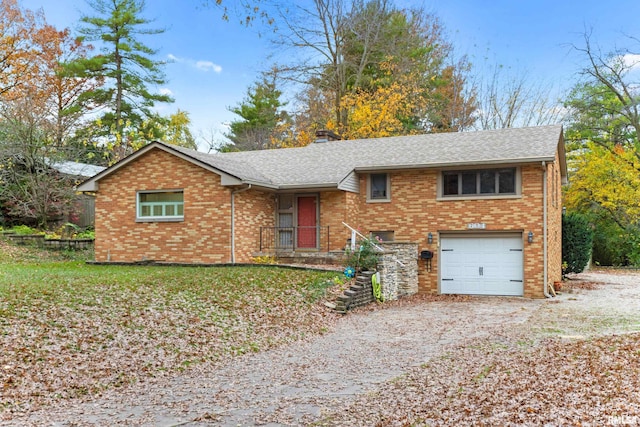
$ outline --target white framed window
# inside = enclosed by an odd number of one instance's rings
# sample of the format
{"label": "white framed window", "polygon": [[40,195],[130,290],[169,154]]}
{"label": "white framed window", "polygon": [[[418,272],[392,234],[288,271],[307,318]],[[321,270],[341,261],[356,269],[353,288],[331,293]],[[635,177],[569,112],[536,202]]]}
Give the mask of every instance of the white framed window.
{"label": "white framed window", "polygon": [[388,202],[391,200],[390,195],[390,178],[389,174],[385,173],[376,173],[368,175],[367,186],[367,202]]}
{"label": "white framed window", "polygon": [[519,194],[519,177],[518,168],[509,168],[451,171],[443,171],[441,176],[439,193],[442,198],[462,198],[508,196],[514,196]]}
{"label": "white framed window", "polygon": [[180,221],[184,219],[184,203],[183,190],[179,190],[163,191],[160,190],[156,191],[137,191],[137,220],[146,221]]}

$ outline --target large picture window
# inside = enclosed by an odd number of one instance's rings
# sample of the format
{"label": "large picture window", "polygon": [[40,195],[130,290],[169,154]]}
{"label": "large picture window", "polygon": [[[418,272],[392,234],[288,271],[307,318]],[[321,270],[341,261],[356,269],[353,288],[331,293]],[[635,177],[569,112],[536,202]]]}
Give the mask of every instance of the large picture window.
{"label": "large picture window", "polygon": [[138,192],[137,199],[137,218],[144,220],[156,220],[160,219],[173,220],[180,220],[184,218],[184,206],[183,191],[160,191]]}
{"label": "large picture window", "polygon": [[516,168],[505,168],[503,169],[494,169],[459,171],[451,171],[443,172],[442,181],[442,193],[443,197],[466,196],[512,195],[517,193],[516,186]]}

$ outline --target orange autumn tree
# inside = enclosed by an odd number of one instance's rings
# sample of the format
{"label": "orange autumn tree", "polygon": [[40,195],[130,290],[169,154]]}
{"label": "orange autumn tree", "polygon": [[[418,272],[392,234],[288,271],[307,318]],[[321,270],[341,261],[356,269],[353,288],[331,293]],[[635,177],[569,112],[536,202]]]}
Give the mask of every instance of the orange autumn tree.
{"label": "orange autumn tree", "polygon": [[0,129],[3,137],[0,143],[0,207],[2,216],[8,221],[33,223],[46,228],[51,220],[63,218],[71,212],[75,195],[71,181],[47,166],[57,160],[75,159],[76,146],[71,153],[68,143],[69,137],[81,124],[81,116],[89,110],[82,100],[89,84],[87,80],[77,79],[65,75],[62,63],[71,57],[84,54],[87,49],[69,35],[68,30],[60,31],[47,24],[42,14],[20,9],[15,1],[5,0],[2,4],[4,14],[0,20],[6,32],[2,36],[1,48],[5,54],[3,58],[2,89],[0,93]]}
{"label": "orange autumn tree", "polygon": [[309,84],[304,90],[297,94],[295,104],[298,109],[291,112],[290,120],[281,122],[276,129],[272,142],[274,148],[282,148],[303,147],[315,141],[316,137],[316,131],[323,129],[328,129],[326,122],[327,118],[332,117],[332,113],[331,102],[326,92],[322,90],[315,84]]}
{"label": "orange autumn tree", "polygon": [[401,7],[393,1],[377,0],[346,2],[339,0],[312,0],[309,4],[295,3],[287,10],[273,16],[278,30],[273,36],[275,45],[295,53],[281,58],[274,68],[280,79],[292,84],[297,93],[290,105],[290,122],[281,124],[281,130],[274,135],[268,148],[300,146],[314,140],[316,131],[322,129],[332,130],[346,139],[430,132],[457,131],[468,128],[474,120],[476,101],[467,81],[469,67],[465,60],[455,60],[451,43],[446,39],[445,30],[438,17],[419,7]]}
{"label": "orange autumn tree", "polygon": [[30,11],[23,11],[19,6],[16,0],[1,0],[0,5],[0,95],[4,99],[12,97],[11,91],[22,84],[26,75],[30,70],[31,61],[33,57],[33,49],[31,37],[36,27],[36,15]]}
{"label": "orange autumn tree", "polygon": [[31,87],[38,88],[40,97],[48,113],[53,129],[53,141],[57,147],[63,147],[67,139],[81,122],[82,118],[92,111],[98,106],[85,96],[103,84],[103,79],[97,78],[72,76],[67,71],[64,64],[86,57],[92,48],[71,35],[68,29],[58,30],[50,25],[45,25],[33,34],[33,39],[37,54],[37,58],[32,62],[39,71],[38,76],[34,78]]}

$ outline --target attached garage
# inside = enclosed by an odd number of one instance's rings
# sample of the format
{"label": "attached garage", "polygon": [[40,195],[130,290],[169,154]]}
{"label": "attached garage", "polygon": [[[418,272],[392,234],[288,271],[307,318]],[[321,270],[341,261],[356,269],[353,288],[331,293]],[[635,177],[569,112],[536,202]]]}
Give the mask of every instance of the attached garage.
{"label": "attached garage", "polygon": [[499,234],[470,235],[441,234],[440,241],[440,293],[445,294],[502,295],[522,296],[524,291],[523,286],[523,238],[521,233]]}

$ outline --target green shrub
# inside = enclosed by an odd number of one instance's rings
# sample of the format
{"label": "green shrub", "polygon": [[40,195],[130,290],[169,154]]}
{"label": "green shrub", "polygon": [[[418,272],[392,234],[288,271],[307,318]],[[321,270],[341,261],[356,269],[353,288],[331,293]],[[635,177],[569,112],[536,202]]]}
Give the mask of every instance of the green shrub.
{"label": "green shrub", "polygon": [[353,267],[356,271],[367,270],[375,271],[377,266],[379,254],[377,252],[371,241],[367,239],[363,239],[356,244],[356,249],[352,251],[350,248],[346,250],[346,255],[345,266]]}
{"label": "green shrub", "polygon": [[589,261],[591,254],[594,233],[586,217],[580,214],[574,213],[570,213],[562,217],[562,246],[563,274],[572,273],[579,273],[583,271]]}
{"label": "green shrub", "polygon": [[13,233],[19,235],[30,235],[36,234],[40,233],[36,230],[28,226],[24,225],[17,225],[19,226],[14,226],[12,229]]}
{"label": "green shrub", "polygon": [[625,254],[627,245],[624,240],[624,235],[621,231],[619,225],[612,222],[607,222],[602,220],[596,222],[594,231],[592,257],[594,264],[606,266],[619,266],[625,264]]}
{"label": "green shrub", "polygon": [[93,230],[85,230],[75,234],[74,237],[76,239],[95,239],[95,231]]}

